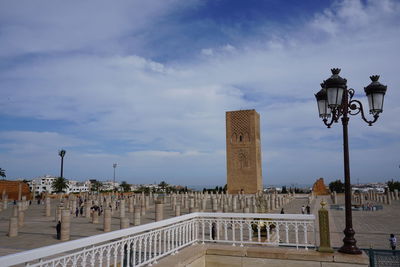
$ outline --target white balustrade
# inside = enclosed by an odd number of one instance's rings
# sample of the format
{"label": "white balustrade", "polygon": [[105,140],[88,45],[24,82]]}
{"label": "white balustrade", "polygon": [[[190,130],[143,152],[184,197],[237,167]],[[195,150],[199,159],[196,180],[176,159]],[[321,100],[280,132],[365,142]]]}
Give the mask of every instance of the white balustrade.
{"label": "white balustrade", "polygon": [[209,242],[224,243],[243,246],[249,244],[302,247],[306,249],[310,247],[315,247],[315,215],[240,213],[201,213],[197,212],[156,222],[75,240],[0,257],[1,266],[11,266],[21,264],[28,266],[40,266],[44,267],[57,266],[116,266],[120,264],[127,267],[157,264],[157,260],[168,255],[175,254],[181,249],[192,244]]}

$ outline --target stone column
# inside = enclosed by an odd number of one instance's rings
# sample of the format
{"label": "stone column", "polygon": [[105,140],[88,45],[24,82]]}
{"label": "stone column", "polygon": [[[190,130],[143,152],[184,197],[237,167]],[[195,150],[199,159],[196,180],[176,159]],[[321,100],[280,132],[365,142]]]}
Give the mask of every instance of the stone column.
{"label": "stone column", "polygon": [[92,216],[92,223],[94,224],[98,224],[99,222],[99,218],[98,211],[93,211]]}
{"label": "stone column", "polygon": [[337,194],[335,190],[333,193],[333,198],[332,201],[333,199],[333,204],[337,204]]}
{"label": "stone column", "polygon": [[150,205],[149,201],[150,202],[149,196],[145,196],[145,206],[146,210],[148,210]]}
{"label": "stone column", "polygon": [[103,227],[104,232],[108,232],[111,231],[111,209],[108,207],[107,206],[104,210]]}
{"label": "stone column", "polygon": [[47,197],[45,201],[45,215],[46,217],[50,217],[51,215],[51,202],[50,198]]}
{"label": "stone column", "polygon": [[270,205],[269,210],[273,210],[274,208],[274,195],[272,194],[270,194],[269,201],[269,207]]}
{"label": "stone column", "polygon": [[125,201],[126,200],[122,199],[120,201],[120,208],[119,206],[120,212],[120,218],[124,218],[125,216]]}
{"label": "stone column", "polygon": [[181,207],[178,203],[175,208],[175,216],[181,216]]}
{"label": "stone column", "polygon": [[19,182],[18,185],[18,197],[17,201],[21,201],[22,199],[22,182]]}
{"label": "stone column", "polygon": [[90,215],[91,211],[90,213],[91,204],[89,200],[87,200],[85,204],[85,216],[86,218],[90,218]]}
{"label": "stone column", "polygon": [[24,226],[24,211],[22,206],[22,202],[18,202],[18,227],[20,228]]}
{"label": "stone column", "polygon": [[229,212],[229,207],[227,203],[226,203],[224,204],[223,205],[223,212],[225,213]]}
{"label": "stone column", "polygon": [[120,219],[120,229],[124,229],[129,227],[129,218],[127,217],[123,217],[121,218]]}
{"label": "stone column", "polygon": [[19,206],[15,205],[13,207],[13,215],[11,216],[15,217],[18,217],[18,207]]}
{"label": "stone column", "polygon": [[163,220],[163,206],[164,206],[160,200],[157,200],[155,203],[155,220],[156,222],[159,221]]}
{"label": "stone column", "polygon": [[217,199],[214,197],[213,196],[211,200],[212,204],[212,212],[217,212],[218,208],[218,206]]}
{"label": "stone column", "polygon": [[61,214],[61,236],[60,240],[62,241],[66,241],[70,239],[70,210],[68,209],[62,209]]}
{"label": "stone column", "polygon": [[390,192],[389,189],[386,193],[385,197],[386,197],[385,201],[386,199],[386,203],[384,203],[390,205],[391,203]]}
{"label": "stone column", "polygon": [[237,212],[237,196],[235,195],[232,200],[232,206],[233,212]]}
{"label": "stone column", "polygon": [[64,209],[63,204],[62,206],[61,204],[57,206],[56,209],[55,216],[55,220],[56,222],[61,221],[62,211]]}
{"label": "stone column", "polygon": [[5,193],[4,195],[4,190],[3,193],[3,199],[2,197],[3,203],[3,208],[5,211],[8,207],[8,197]]}
{"label": "stone column", "polygon": [[129,199],[129,213],[133,213],[134,209],[133,197],[131,196]]}
{"label": "stone column", "polygon": [[141,216],[144,216],[146,214],[145,201],[144,197],[142,194],[141,203]]}
{"label": "stone column", "polygon": [[10,237],[14,237],[18,236],[18,218],[13,216],[14,217],[10,217],[9,225],[9,229],[8,236]]}
{"label": "stone column", "polygon": [[189,200],[189,213],[195,212],[194,211],[194,207],[195,207],[194,203],[194,199],[192,196]]}
{"label": "stone column", "polygon": [[331,247],[330,238],[329,221],[329,217],[328,210],[325,209],[326,202],[322,201],[321,203],[321,207],[318,212],[320,233],[320,246],[317,251],[324,252],[332,253],[334,252],[332,248]]}
{"label": "stone column", "polygon": [[394,192],[395,200],[399,200],[399,193],[398,189],[395,189]]}
{"label": "stone column", "polygon": [[136,226],[140,225],[141,211],[141,207],[137,206],[135,206],[134,209],[134,218],[133,222],[134,226]]}

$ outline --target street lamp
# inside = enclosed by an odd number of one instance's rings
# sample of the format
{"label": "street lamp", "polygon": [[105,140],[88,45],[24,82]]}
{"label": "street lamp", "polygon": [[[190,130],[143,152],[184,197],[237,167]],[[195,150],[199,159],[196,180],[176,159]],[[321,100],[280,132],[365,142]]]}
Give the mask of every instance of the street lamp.
{"label": "street lamp", "polygon": [[113,166],[114,171],[113,176],[113,186],[114,190],[113,190],[115,193],[115,187],[116,189],[115,184],[115,170],[117,166],[117,163],[114,163]]}
{"label": "street lamp", "polygon": [[[358,100],[352,99],[355,93],[354,89],[347,89],[347,80],[339,76],[340,70],[339,68],[330,69],[333,75],[321,84],[322,89],[315,95],[317,101],[319,112],[319,117],[323,119],[324,123],[329,129],[334,122],[337,123],[340,117],[343,125],[343,141],[344,163],[345,191],[345,211],[346,227],[344,231],[345,236],[343,240],[343,245],[338,251],[349,254],[362,254],[356,245],[352,223],[351,196],[350,170],[349,159],[348,134],[348,127],[349,115],[356,115],[360,113],[363,120],[370,126],[377,121],[379,115],[383,110],[383,102],[387,87],[378,82],[380,76],[376,75],[369,77],[373,81],[368,86],[364,88],[366,94],[368,98],[369,106],[369,113],[373,115],[373,120],[367,120],[364,113],[364,109],[362,103]],[[330,121],[328,122],[329,117]]]}
{"label": "street lamp", "polygon": [[63,149],[61,150],[59,150],[58,154],[61,158],[61,170],[60,177],[63,178],[63,159],[66,153],[67,152]]}

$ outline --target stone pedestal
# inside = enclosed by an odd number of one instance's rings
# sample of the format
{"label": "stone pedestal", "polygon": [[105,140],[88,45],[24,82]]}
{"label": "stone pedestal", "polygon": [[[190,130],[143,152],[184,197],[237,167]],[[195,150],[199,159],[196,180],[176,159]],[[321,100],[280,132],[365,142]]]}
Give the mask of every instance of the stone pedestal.
{"label": "stone pedestal", "polygon": [[18,217],[18,206],[16,205],[13,206],[13,211],[12,216],[17,217]]}
{"label": "stone pedestal", "polygon": [[141,207],[136,206],[135,208],[134,206],[134,216],[133,225],[136,226],[140,225],[141,211]]}
{"label": "stone pedestal", "polygon": [[120,229],[124,229],[129,227],[129,218],[127,217],[123,217],[121,218],[120,219]]}
{"label": "stone pedestal", "polygon": [[68,209],[62,209],[61,214],[61,225],[60,240],[62,241],[66,241],[70,239],[70,210]]}
{"label": "stone pedestal", "polygon": [[175,212],[175,216],[180,216],[181,214],[181,207],[178,203],[178,205],[176,205]]}
{"label": "stone pedestal", "polygon": [[131,196],[129,199],[129,213],[133,213],[134,209],[133,197]]}
{"label": "stone pedestal", "polygon": [[107,206],[104,210],[103,227],[104,232],[108,232],[111,231],[111,209],[108,207]]}
{"label": "stone pedestal", "polygon": [[162,202],[158,200],[155,203],[155,221],[159,221],[163,220],[163,208],[164,204],[160,203]]}
{"label": "stone pedestal", "polygon": [[90,218],[91,214],[90,210],[91,206],[90,201],[87,201],[85,204],[85,216],[86,218]]}
{"label": "stone pedestal", "polygon": [[3,193],[3,204],[2,202],[3,206],[3,208],[5,211],[8,207],[8,202],[7,195],[4,195]]}
{"label": "stone pedestal", "polygon": [[243,209],[243,213],[250,213],[250,211],[249,207],[246,207]]}
{"label": "stone pedestal", "polygon": [[120,218],[124,218],[125,216],[125,200],[123,199],[121,200],[120,201],[120,208],[119,206],[120,210]]}
{"label": "stone pedestal", "polygon": [[8,236],[10,237],[14,237],[18,236],[18,218],[13,216],[14,217],[10,217],[9,225],[9,229]]}
{"label": "stone pedestal", "polygon": [[20,228],[24,226],[24,212],[22,209],[18,211],[18,228]]}
{"label": "stone pedestal", "polygon": [[46,198],[45,203],[45,215],[46,217],[50,217],[51,215],[51,204],[50,200],[51,202],[50,198]]}
{"label": "stone pedestal", "polygon": [[99,222],[99,218],[98,211],[93,211],[92,216],[92,223],[94,224],[98,224]]}

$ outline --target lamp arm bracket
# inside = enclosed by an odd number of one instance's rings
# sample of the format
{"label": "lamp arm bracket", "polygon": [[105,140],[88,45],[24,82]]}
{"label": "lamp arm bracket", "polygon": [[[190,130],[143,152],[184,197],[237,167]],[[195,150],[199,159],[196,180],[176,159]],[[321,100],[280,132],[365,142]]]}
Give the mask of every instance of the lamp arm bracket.
{"label": "lamp arm bracket", "polygon": [[348,89],[349,98],[350,102],[355,94],[355,90],[353,88],[349,88],[351,89]]}
{"label": "lamp arm bracket", "polygon": [[360,113],[363,120],[370,126],[378,120],[379,116],[379,114],[377,114],[373,115],[374,120],[368,120],[365,116],[364,108],[363,107],[362,103],[358,100],[351,100],[349,103],[349,114],[354,116]]}
{"label": "lamp arm bracket", "polygon": [[329,123],[327,118],[323,119],[324,124],[328,127],[326,128],[331,128],[331,126],[333,123],[337,123],[340,116],[340,111],[336,108],[332,110],[332,114],[330,122]]}

